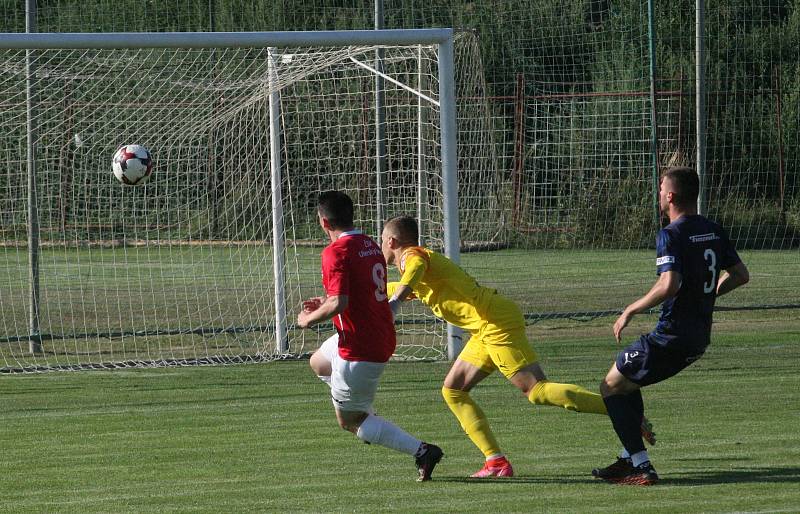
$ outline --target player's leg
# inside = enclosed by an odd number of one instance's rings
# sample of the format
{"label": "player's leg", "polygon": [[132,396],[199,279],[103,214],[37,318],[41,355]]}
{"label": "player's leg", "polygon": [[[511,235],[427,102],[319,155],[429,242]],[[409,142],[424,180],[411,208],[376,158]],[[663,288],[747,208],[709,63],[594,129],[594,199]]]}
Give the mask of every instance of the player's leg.
{"label": "player's leg", "polygon": [[523,392],[531,403],[539,405],[555,406],[578,412],[601,414],[606,414],[607,412],[601,396],[575,384],[553,382],[547,379],[538,362],[524,366],[508,379]]}
{"label": "player's leg", "polygon": [[[575,384],[561,383],[552,382],[546,379],[543,371],[537,362],[526,366],[510,377],[509,380],[527,396],[530,402],[535,404],[562,407],[566,409],[584,413],[607,414],[607,408],[601,396]],[[649,444],[654,445],[656,440],[652,425],[645,416],[641,395],[638,391],[631,394],[631,402],[638,398],[638,408],[640,423],[640,433]]]}
{"label": "player's leg", "polygon": [[[494,365],[519,389],[524,393],[531,403],[538,405],[555,406],[578,412],[601,414],[607,414],[607,408],[601,396],[575,384],[553,382],[548,380],[539,363],[535,352],[528,343],[524,319],[518,305],[502,296],[498,296],[492,301],[490,322],[483,328],[480,334]],[[640,417],[642,432],[647,434],[653,445],[654,437],[651,426],[645,418]]]}
{"label": "player's leg", "polygon": [[641,421],[643,413],[641,398],[640,386],[623,376],[614,363],[601,384],[601,391],[614,429],[623,447],[623,451],[615,462],[605,468],[597,468],[592,471],[593,476],[615,482],[646,485],[653,483],[658,479],[649,462],[649,456],[645,447],[641,432]]}
{"label": "player's leg", "polygon": [[643,438],[651,446],[656,444],[656,436],[652,424],[644,414],[644,405],[641,390],[637,389],[636,391],[629,393],[630,400],[639,415],[641,420],[640,427],[640,431]]}
{"label": "player's leg", "polygon": [[[610,478],[618,483],[641,485],[649,485],[658,481],[658,476],[649,461],[649,457],[641,440],[641,435],[636,436],[637,425],[643,418],[644,408],[640,388],[663,381],[675,375],[702,356],[703,349],[688,352],[683,348],[692,348],[692,345],[677,340],[673,341],[673,346],[663,346],[652,340],[649,335],[644,335],[620,353],[601,385],[601,393],[606,403],[613,426],[625,449],[620,459],[630,458],[630,463],[634,469],[625,476]],[[593,475],[609,479],[601,474],[601,470],[594,470]]]}
{"label": "player's leg", "polygon": [[470,395],[470,390],[492,372],[494,368],[489,357],[483,349],[477,337],[471,337],[445,378],[442,390],[444,400],[468,437],[483,454],[485,458],[485,465],[472,476],[481,478],[491,476],[513,476],[513,469],[503,453],[491,429],[486,415]]}
{"label": "player's leg", "polygon": [[389,421],[372,413],[372,406],[380,377],[386,364],[358,361],[347,361],[337,356],[332,361],[331,394],[335,407],[337,419],[342,428],[351,432],[363,441],[382,446],[405,453],[414,457],[418,469],[420,481],[430,480],[432,471],[443,455],[441,449],[437,446],[423,442]]}
{"label": "player's leg", "polygon": [[336,417],[340,427],[356,435],[360,426],[368,416],[366,412],[358,410],[342,410],[339,408],[335,408]]}
{"label": "player's leg", "polygon": [[605,468],[594,469],[592,473],[595,477],[624,484],[639,485],[650,485],[658,482],[658,477],[651,464],[643,439],[643,431],[644,407],[640,387],[665,379],[659,366],[658,345],[652,345],[647,336],[643,336],[620,353],[601,384],[600,389],[615,431],[623,447],[623,451],[615,463]]}
{"label": "player's leg", "polygon": [[[443,456],[443,452],[438,446],[421,441],[390,421],[375,414],[368,414],[361,411],[354,419],[358,424],[353,432],[358,438],[365,442],[382,446],[413,456],[418,470],[418,481],[430,481],[433,470]],[[339,412],[344,415],[344,410]]]}
{"label": "player's leg", "polygon": [[[323,343],[318,350],[311,355],[309,364],[312,369],[317,375],[319,379],[331,387],[332,362],[338,355],[338,334],[334,334]],[[374,408],[370,407],[368,413],[371,414],[375,413]]]}
{"label": "player's leg", "polygon": [[521,310],[514,302],[498,295],[491,303],[491,319],[481,331],[480,336],[494,365],[508,378],[510,382],[523,392],[531,403],[542,405],[557,406],[575,411],[602,414],[606,414],[606,410],[600,395],[576,385],[548,381],[538,361],[538,357],[527,340],[525,323]]}
{"label": "player's leg", "polygon": [[334,358],[338,353],[338,334],[334,334],[325,341],[310,357],[309,364],[312,369],[319,378],[329,386],[331,382],[332,364]]}

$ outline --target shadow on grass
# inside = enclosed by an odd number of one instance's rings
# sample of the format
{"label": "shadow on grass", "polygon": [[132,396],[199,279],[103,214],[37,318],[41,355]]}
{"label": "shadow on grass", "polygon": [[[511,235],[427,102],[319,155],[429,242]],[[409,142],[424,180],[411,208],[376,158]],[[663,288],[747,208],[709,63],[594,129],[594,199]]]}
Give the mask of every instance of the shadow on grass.
{"label": "shadow on grass", "polygon": [[525,484],[587,484],[596,482],[598,481],[590,476],[586,477],[568,476],[523,476],[518,475],[513,477],[495,478],[477,478],[453,476],[436,476],[432,479],[438,482],[469,483],[489,485],[508,484],[508,485],[524,483]]}
{"label": "shadow on grass", "polygon": [[716,461],[714,462],[723,461],[731,461],[740,462],[751,459],[747,458],[743,458],[740,456],[733,456],[727,457],[722,456],[718,457],[684,457],[673,459],[677,461],[688,462],[703,462]]}
{"label": "shadow on grass", "polygon": [[[668,476],[662,477],[658,485],[673,486],[690,486],[741,483],[800,483],[800,468],[796,467],[786,468],[755,468],[720,471],[713,471],[689,472],[677,477]],[[487,484],[491,485],[504,484],[510,485],[523,483],[528,484],[585,484],[616,485],[595,479],[590,476],[584,477],[574,476],[517,476],[509,478],[498,478],[484,479],[441,475],[434,477],[434,481],[441,482]]]}
{"label": "shadow on grass", "polygon": [[711,470],[695,472],[687,472],[678,477],[662,476],[661,484],[667,485],[688,486],[740,483],[800,483],[800,467],[778,467],[774,468],[747,468],[728,470]]}

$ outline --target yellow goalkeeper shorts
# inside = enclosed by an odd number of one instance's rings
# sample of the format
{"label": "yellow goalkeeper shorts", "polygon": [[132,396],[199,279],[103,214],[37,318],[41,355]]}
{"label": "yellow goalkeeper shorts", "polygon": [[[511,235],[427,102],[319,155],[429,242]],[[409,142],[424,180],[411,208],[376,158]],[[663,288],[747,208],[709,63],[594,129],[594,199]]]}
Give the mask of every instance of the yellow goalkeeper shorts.
{"label": "yellow goalkeeper shorts", "polygon": [[538,357],[530,345],[526,335],[524,318],[520,309],[514,302],[496,293],[492,299],[484,316],[486,323],[476,333],[472,333],[470,338],[458,358],[475,366],[488,373],[493,372],[496,368],[509,379],[519,370],[538,361]]}

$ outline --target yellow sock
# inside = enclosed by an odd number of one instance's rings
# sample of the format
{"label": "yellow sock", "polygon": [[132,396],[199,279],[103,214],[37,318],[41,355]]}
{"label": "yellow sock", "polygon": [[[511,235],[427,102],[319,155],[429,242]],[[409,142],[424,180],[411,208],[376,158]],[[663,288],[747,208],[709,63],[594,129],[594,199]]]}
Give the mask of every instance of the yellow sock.
{"label": "yellow sock", "polygon": [[503,454],[492,432],[485,414],[466,391],[451,389],[443,387],[442,394],[446,403],[457,419],[470,440],[478,447],[485,457]]}
{"label": "yellow sock", "polygon": [[528,396],[530,402],[535,404],[555,406],[559,406],[569,410],[580,412],[600,414],[607,414],[607,410],[601,396],[597,393],[593,393],[582,387],[572,384],[568,384],[556,383],[545,380],[538,382],[531,391]]}

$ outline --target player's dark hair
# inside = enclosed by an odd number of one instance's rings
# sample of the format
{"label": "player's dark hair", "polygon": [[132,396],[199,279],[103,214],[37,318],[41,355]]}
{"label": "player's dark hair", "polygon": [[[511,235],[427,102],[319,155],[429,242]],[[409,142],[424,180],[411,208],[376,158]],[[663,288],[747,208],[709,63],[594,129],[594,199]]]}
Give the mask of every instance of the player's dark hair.
{"label": "player's dark hair", "polygon": [[397,216],[387,221],[385,226],[389,228],[394,234],[399,243],[404,246],[417,245],[419,240],[419,231],[417,222],[413,217],[407,216]]}
{"label": "player's dark hair", "polygon": [[682,206],[687,206],[695,204],[697,200],[699,192],[699,178],[695,170],[688,167],[674,167],[666,168],[662,173],[662,179],[669,178],[674,188],[677,199],[675,203]]}
{"label": "player's dark hair", "polygon": [[348,229],[353,227],[353,203],[350,197],[346,194],[340,191],[330,190],[320,194],[318,198],[318,211],[323,218],[327,219],[330,224],[332,229]]}

